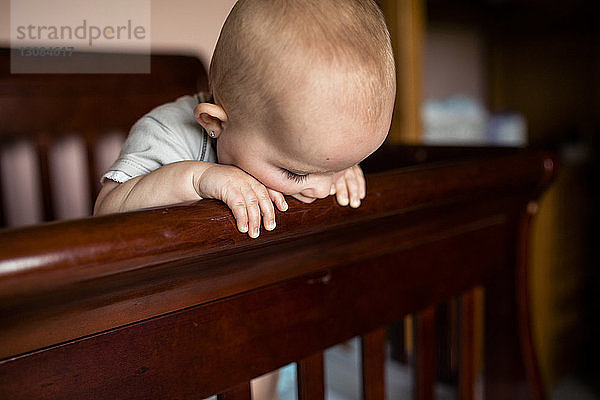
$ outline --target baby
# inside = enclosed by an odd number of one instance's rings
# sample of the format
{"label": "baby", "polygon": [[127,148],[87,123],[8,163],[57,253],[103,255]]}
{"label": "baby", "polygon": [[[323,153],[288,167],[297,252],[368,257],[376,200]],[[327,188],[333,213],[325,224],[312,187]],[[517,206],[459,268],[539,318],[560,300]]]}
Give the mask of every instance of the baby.
{"label": "baby", "polygon": [[134,125],[118,159],[103,177],[103,187],[97,198],[94,211],[96,215],[208,198],[218,199],[226,203],[235,217],[238,230],[258,238],[262,221],[265,229],[272,230],[276,227],[274,204],[280,212],[288,209],[284,194],[306,203],[335,194],[339,205],[358,207],[365,194],[365,182],[359,163],[378,148],[386,138],[391,121],[395,94],[395,67],[389,35],[381,12],[373,0],[239,0],[232,9],[222,29],[210,66],[210,87],[212,96],[187,96],[153,110]]}
{"label": "baby", "polygon": [[[210,66],[210,86],[213,97],[203,95],[187,96],[153,110],[134,125],[118,159],[103,177],[103,187],[96,201],[94,214],[103,214],[207,198],[219,199],[227,204],[235,217],[238,229],[253,238],[259,237],[261,217],[266,230],[276,227],[274,204],[281,212],[288,209],[284,194],[306,203],[335,194],[339,205],[358,207],[365,194],[365,182],[359,163],[378,148],[386,138],[391,120],[395,95],[395,69],[389,35],[381,12],[372,0],[240,0],[235,5],[223,26]],[[277,374],[253,382],[254,399],[276,399]]]}
{"label": "baby", "polygon": [[[396,87],[393,55],[389,35],[382,15],[373,0],[240,0],[233,8],[221,32],[210,66],[210,86],[212,96],[187,96],[153,110],[134,125],[118,159],[103,178],[103,187],[96,201],[94,214],[103,214],[208,198],[219,199],[227,204],[235,217],[238,229],[254,238],[259,236],[261,220],[268,231],[275,228],[275,207],[281,211],[288,209],[284,194],[306,203],[335,194],[339,205],[357,207],[365,196],[365,182],[359,163],[378,148],[386,138],[391,121]],[[253,383],[254,398],[275,398],[276,375]]]}

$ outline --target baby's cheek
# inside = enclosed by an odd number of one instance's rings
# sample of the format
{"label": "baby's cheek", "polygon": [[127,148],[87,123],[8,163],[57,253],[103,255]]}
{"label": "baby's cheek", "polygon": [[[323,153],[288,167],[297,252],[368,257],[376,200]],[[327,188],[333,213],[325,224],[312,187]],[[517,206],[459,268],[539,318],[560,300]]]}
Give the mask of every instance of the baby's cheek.
{"label": "baby's cheek", "polygon": [[304,203],[309,204],[315,201],[317,199],[313,197],[307,197],[300,193],[296,193],[298,194],[294,194],[291,196],[295,198],[298,200]]}
{"label": "baby's cheek", "polygon": [[266,179],[261,181],[262,184],[271,189],[279,192],[285,195],[292,195],[300,192],[300,190],[294,182],[283,182],[277,179]]}

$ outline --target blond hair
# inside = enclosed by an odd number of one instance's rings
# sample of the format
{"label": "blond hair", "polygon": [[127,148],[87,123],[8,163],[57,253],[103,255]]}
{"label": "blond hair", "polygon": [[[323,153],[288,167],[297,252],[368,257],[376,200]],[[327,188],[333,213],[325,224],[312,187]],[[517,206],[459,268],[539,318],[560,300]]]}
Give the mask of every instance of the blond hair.
{"label": "blond hair", "polygon": [[323,65],[347,72],[355,101],[359,98],[369,102],[368,113],[371,118],[381,114],[385,101],[395,94],[395,68],[389,33],[382,13],[373,0],[239,0],[232,9],[223,27],[211,61],[210,74],[211,91],[218,103],[222,105],[231,120],[262,118],[281,92],[291,86],[290,77],[297,76],[294,72],[310,73],[311,68]]}

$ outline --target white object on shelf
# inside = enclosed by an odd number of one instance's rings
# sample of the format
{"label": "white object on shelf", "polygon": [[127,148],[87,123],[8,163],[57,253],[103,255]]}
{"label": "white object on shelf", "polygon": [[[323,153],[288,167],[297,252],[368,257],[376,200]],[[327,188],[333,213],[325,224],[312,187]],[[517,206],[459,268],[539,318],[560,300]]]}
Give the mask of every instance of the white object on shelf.
{"label": "white object on shelf", "polygon": [[443,100],[430,100],[425,102],[423,109],[424,135],[424,140],[425,144],[449,145],[462,145],[466,144],[471,145],[482,145],[486,143],[486,134],[487,112],[479,103],[465,96],[457,95]]}
{"label": "white object on shelf", "polygon": [[463,95],[457,95],[441,100],[427,100],[422,109],[422,114],[424,129],[424,143],[431,145],[476,145],[525,146],[527,141],[526,122],[522,115],[514,113],[490,114],[480,102]]}

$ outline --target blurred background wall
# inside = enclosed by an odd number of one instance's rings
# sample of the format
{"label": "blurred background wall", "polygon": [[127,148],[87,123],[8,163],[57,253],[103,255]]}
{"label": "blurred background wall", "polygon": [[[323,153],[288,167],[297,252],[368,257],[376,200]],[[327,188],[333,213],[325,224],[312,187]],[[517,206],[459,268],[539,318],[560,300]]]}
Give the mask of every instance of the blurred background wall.
{"label": "blurred background wall", "polygon": [[[222,25],[231,8],[236,0],[150,0],[151,12],[151,39],[152,51],[158,53],[171,53],[195,55],[208,65]],[[0,46],[7,47],[10,41],[10,0],[0,0]],[[62,10],[62,12],[69,12],[69,10]]]}

